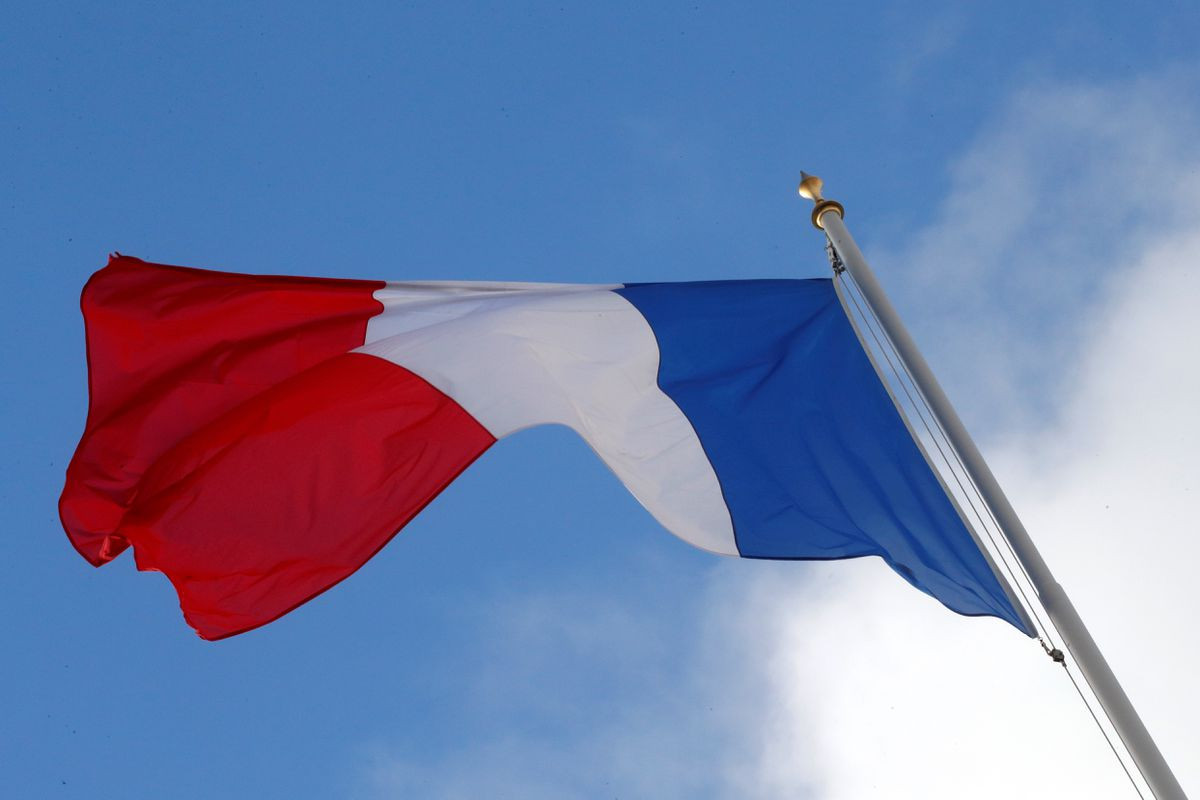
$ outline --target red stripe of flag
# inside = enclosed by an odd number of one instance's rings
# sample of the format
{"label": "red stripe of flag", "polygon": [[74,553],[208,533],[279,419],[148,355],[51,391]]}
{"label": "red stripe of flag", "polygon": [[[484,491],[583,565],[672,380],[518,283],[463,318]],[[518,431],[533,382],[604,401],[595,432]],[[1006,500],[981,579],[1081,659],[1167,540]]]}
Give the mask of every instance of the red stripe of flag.
{"label": "red stripe of flag", "polygon": [[139,568],[164,571],[176,587],[187,619],[206,638],[221,638],[270,621],[352,573],[495,439],[450,399],[411,372],[374,357],[346,352],[362,344],[368,319],[382,310],[373,295],[380,282],[241,275],[148,264],[132,258],[115,256],[85,287],[81,301],[87,329],[90,405],[85,431],[68,471],[59,513],[73,544],[93,565],[105,564],[132,543]]}

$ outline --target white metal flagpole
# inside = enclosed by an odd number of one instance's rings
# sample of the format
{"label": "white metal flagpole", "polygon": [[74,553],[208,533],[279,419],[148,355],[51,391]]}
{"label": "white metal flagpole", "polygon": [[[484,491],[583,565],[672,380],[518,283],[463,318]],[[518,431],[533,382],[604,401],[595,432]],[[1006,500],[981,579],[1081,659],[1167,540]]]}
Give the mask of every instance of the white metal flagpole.
{"label": "white metal flagpole", "polygon": [[843,222],[844,209],[838,202],[822,198],[822,180],[803,173],[799,193],[815,203],[811,221],[825,234],[910,373],[986,504],[990,507],[1001,529],[1037,592],[1040,601],[1146,781],[1158,800],[1187,800],[1187,797],[1062,587],[1058,584],[883,290]]}

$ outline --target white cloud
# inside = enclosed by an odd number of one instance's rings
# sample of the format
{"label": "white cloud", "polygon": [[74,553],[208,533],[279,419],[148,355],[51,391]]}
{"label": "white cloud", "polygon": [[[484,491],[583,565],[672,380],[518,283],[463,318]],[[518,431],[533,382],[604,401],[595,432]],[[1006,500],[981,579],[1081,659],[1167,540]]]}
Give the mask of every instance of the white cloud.
{"label": "white cloud", "polygon": [[[933,305],[940,337],[924,336],[965,408],[980,402],[989,413],[972,417],[1008,425],[988,428],[993,467],[1184,784],[1200,786],[1196,725],[1200,703],[1190,678],[1200,670],[1200,638],[1192,621],[1200,609],[1193,573],[1200,551],[1193,508],[1200,468],[1200,423],[1194,410],[1200,393],[1200,314],[1200,182],[1199,126],[1174,111],[1191,95],[1177,78],[1108,87],[1023,92],[956,167],[953,191],[912,245],[899,249],[883,279],[894,284],[902,263],[918,270],[919,291],[909,293],[910,317]],[[787,610],[766,599],[763,608],[778,615],[783,645],[774,648],[773,686],[793,712],[796,742],[818,748],[823,797],[1134,797],[1069,684],[1036,649],[990,624],[952,618],[875,569],[828,565],[832,599],[814,606],[794,591]],[[771,747],[761,757],[763,779],[777,780],[786,755]],[[1009,406],[1040,407],[1038,415],[1011,413]],[[806,765],[792,771],[798,782],[813,778]]]}
{"label": "white cloud", "polygon": [[917,17],[910,13],[910,9],[896,9],[894,16],[889,22],[894,30],[901,31],[889,45],[897,52],[886,62],[887,72],[882,76],[900,90],[912,90],[918,79],[941,64],[945,58],[961,44],[968,27],[968,16],[962,7],[948,7]]}
{"label": "white cloud", "polygon": [[431,759],[425,746],[406,747],[395,741],[373,743],[362,750],[362,796],[394,798],[420,797],[447,800],[484,797],[520,800],[607,797],[699,798],[728,796],[726,772],[744,746],[739,741],[752,719],[745,715],[747,693],[729,678],[737,673],[738,653],[728,650],[723,620],[708,635],[693,628],[683,632],[666,629],[663,616],[651,614],[632,600],[564,590],[550,595],[520,597],[494,610],[481,625],[483,643],[477,668],[465,668],[460,677],[480,725],[456,732],[454,746]]}
{"label": "white cloud", "polygon": [[[951,166],[947,198],[918,208],[929,219],[906,241],[892,244],[867,242],[867,250],[902,312],[951,387],[951,396],[964,399],[962,412],[976,428],[1027,426],[1041,420],[1065,387],[1056,387],[1086,343],[1081,340],[1080,314],[1093,311],[1104,276],[1133,264],[1148,245],[1195,225],[1199,121],[1191,110],[1196,80],[1184,74],[1105,87],[1056,87],[1023,90],[985,125],[977,141]],[[918,186],[909,201],[921,202]]]}

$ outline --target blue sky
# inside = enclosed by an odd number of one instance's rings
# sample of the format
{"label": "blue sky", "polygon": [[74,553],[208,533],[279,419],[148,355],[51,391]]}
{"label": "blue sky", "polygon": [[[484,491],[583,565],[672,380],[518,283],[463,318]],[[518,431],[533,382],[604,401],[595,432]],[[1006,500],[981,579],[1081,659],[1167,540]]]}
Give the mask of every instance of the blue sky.
{"label": "blue sky", "polygon": [[1196,597],[1185,565],[1200,553],[1191,516],[1197,471],[1195,267],[1200,251],[1199,11],[1193,4],[1011,3],[996,6],[736,4],[96,4],[41,2],[7,10],[0,32],[0,228],[11,265],[1,272],[4,443],[0,492],[11,513],[4,579],[0,791],[21,797],[921,797],[1132,796],[1067,685],[1026,641],[996,621],[955,618],[873,562],[820,565],[731,562],[690,549],[661,530],[570,432],[533,430],[495,446],[358,575],[283,620],[240,638],[204,644],[183,624],[168,582],[122,560],[95,571],[73,553],[56,519],[55,502],[87,408],[79,288],[113,249],[154,261],[245,271],[373,278],[609,282],[825,275],[822,245],[794,191],[800,168],[821,174],[881,277],[1185,784],[1196,790]]}

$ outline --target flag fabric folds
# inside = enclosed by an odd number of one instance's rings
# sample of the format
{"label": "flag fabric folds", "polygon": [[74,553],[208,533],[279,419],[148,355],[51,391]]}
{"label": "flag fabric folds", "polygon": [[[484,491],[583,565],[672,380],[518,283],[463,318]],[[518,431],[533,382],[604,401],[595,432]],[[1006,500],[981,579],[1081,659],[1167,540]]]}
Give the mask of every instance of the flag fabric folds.
{"label": "flag fabric folds", "polygon": [[665,528],[691,544],[720,554],[766,559],[829,559],[879,555],[909,582],[961,614],[997,616],[1031,634],[1027,623],[920,452],[853,332],[829,280],[768,280],[599,286],[495,283],[394,283],[236,274],[167,266],[116,255],[86,285],[81,299],[87,333],[90,403],[84,434],[68,470],[59,513],[72,543],[93,565],[103,565],[131,545],[139,569],[162,571],[176,588],[186,619],[205,639],[223,638],[272,621],[353,573],[496,440],[531,426],[558,422],[575,430]]}

